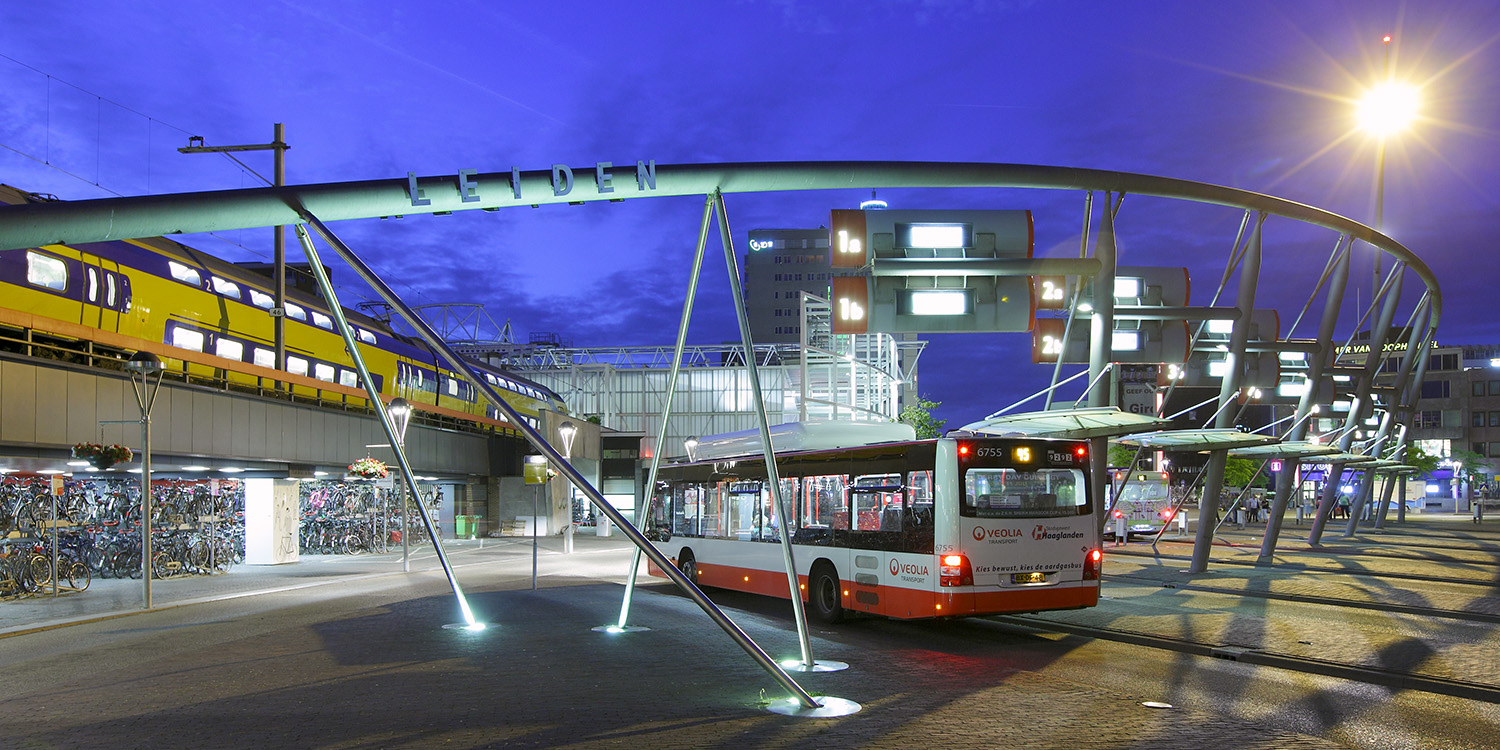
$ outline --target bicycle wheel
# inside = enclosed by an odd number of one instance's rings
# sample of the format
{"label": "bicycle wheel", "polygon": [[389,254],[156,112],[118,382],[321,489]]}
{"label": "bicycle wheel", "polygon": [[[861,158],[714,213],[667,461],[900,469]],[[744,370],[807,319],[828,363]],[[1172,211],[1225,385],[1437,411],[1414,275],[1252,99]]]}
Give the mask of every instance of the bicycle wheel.
{"label": "bicycle wheel", "polygon": [[196,572],[209,572],[211,555],[209,544],[201,537],[195,537],[188,542],[187,553],[187,563],[190,569]]}
{"label": "bicycle wheel", "polygon": [[27,559],[27,569],[26,574],[31,590],[36,591],[51,585],[52,568],[50,556],[38,553],[33,553]]}
{"label": "bicycle wheel", "polygon": [[91,582],[91,572],[89,566],[81,561],[61,561],[59,566],[67,576],[66,582],[69,587],[77,591],[86,591]]}

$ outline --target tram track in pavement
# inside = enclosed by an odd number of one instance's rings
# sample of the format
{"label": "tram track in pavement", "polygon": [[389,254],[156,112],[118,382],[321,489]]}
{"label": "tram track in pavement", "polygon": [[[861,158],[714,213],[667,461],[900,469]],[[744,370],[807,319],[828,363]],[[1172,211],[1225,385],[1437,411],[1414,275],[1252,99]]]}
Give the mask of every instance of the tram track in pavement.
{"label": "tram track in pavement", "polygon": [[1493,624],[1500,624],[1500,614],[1456,610],[1383,602],[1363,601],[1352,599],[1304,594],[1279,593],[1267,591],[1255,591],[1190,583],[1166,582],[1156,578],[1123,574],[1103,574],[1104,579],[1122,580],[1143,585],[1154,585],[1163,588],[1311,604],[1407,614],[1419,616]]}
{"label": "tram track in pavement", "polygon": [[990,621],[1034,632],[1060,633],[1236,662],[1342,679],[1397,689],[1419,691],[1500,704],[1500,688],[1489,684],[1424,675],[1280,653],[1252,647],[1208,643],[1120,629],[1060,622],[1033,615],[1000,615],[986,618]]}
{"label": "tram track in pavement", "polygon": [[[1500,563],[1451,560],[1466,565],[1496,569],[1496,578],[1491,580],[1478,580],[1471,578],[1460,578],[1422,574],[1413,574],[1384,571],[1356,570],[1345,568],[1333,568],[1294,562],[1278,561],[1274,566],[1278,568],[1313,573],[1324,573],[1343,576],[1443,583],[1495,589],[1500,589]],[[1117,548],[1107,548],[1107,552],[1112,555],[1121,555],[1156,560],[1192,560],[1190,555],[1162,554],[1154,551],[1149,553],[1128,551]],[[1256,561],[1214,559],[1213,564],[1254,568],[1264,567]],[[1434,563],[1443,561],[1405,557],[1413,563]],[[1300,549],[1296,554],[1304,554]]]}

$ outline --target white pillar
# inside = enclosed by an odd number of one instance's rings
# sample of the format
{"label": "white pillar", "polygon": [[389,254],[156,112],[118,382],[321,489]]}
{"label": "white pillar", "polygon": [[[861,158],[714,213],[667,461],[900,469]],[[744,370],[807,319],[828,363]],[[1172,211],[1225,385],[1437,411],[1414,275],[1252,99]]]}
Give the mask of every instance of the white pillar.
{"label": "white pillar", "polygon": [[298,481],[252,478],[245,480],[245,510],[246,564],[269,565],[298,562],[299,557],[299,504]]}

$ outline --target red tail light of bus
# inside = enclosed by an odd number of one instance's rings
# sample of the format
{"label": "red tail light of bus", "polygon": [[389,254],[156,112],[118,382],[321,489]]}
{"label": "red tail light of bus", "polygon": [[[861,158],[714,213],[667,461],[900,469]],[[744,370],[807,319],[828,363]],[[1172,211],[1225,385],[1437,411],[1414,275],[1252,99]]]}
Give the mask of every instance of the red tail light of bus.
{"label": "red tail light of bus", "polygon": [[1097,548],[1088,551],[1085,558],[1082,576],[1082,580],[1099,580],[1102,563],[1102,550]]}
{"label": "red tail light of bus", "polygon": [[949,554],[940,556],[940,563],[939,567],[941,587],[948,587],[973,585],[973,573],[969,562],[965,556],[956,554]]}

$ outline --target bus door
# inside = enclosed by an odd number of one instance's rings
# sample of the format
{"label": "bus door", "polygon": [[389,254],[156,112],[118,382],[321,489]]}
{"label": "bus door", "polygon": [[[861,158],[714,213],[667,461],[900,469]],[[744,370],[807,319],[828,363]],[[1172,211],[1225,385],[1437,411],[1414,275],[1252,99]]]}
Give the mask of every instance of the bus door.
{"label": "bus door", "polygon": [[892,600],[902,598],[893,587],[906,588],[912,585],[911,577],[917,570],[912,561],[899,555],[909,510],[905,489],[899,474],[857,476],[847,489],[850,513],[850,545],[853,558],[853,578],[852,605],[859,610],[880,613],[895,605]]}

